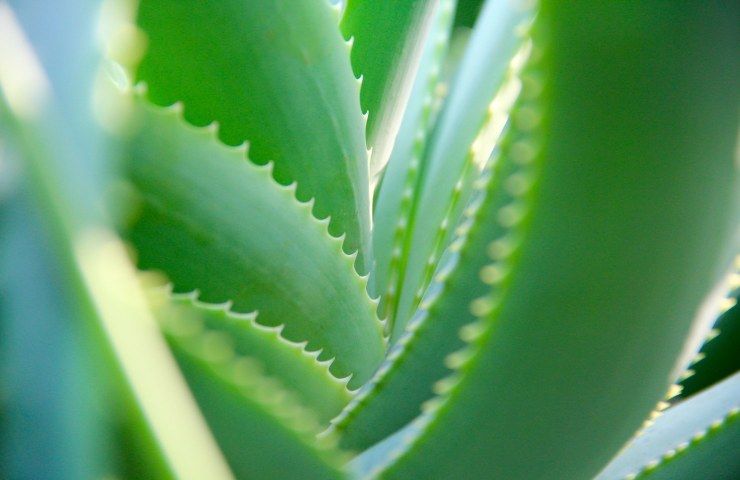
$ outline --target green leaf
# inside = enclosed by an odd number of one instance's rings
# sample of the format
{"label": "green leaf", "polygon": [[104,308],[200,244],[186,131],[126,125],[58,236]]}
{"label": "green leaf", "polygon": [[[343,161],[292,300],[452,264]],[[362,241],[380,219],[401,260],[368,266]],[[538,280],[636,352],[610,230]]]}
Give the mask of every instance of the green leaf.
{"label": "green leaf", "polygon": [[[718,317],[710,333],[711,337],[703,344],[697,356],[690,366],[686,377],[679,382],[682,398],[687,398],[695,394],[740,370],[740,357],[737,353],[737,347],[740,341],[740,306],[738,302],[740,292],[734,291],[724,299],[722,307],[725,311]],[[732,276],[737,279],[737,272]],[[737,286],[733,289],[737,291]]]}
{"label": "green leaf", "polygon": [[374,211],[373,248],[375,256],[374,286],[381,295],[380,317],[387,317],[386,304],[394,305],[395,292],[388,288],[388,284],[395,286],[394,276],[398,273],[402,244],[407,231],[408,216],[420,170],[424,147],[440,106],[441,96],[439,89],[442,80],[440,75],[447,48],[455,0],[442,0],[435,14],[431,31],[426,39],[418,73],[391,156],[378,189]]}
{"label": "green leaf", "polygon": [[342,455],[331,447],[328,439],[316,440],[314,435],[318,428],[310,414],[276,383],[262,376],[257,365],[250,359],[235,354],[229,336],[222,332],[203,330],[199,323],[175,320],[166,324],[167,338],[209,425],[237,478],[261,479],[300,478],[327,480],[344,477],[340,470]]}
{"label": "green leaf", "polygon": [[530,183],[512,202],[478,221],[500,223],[510,229],[502,236],[476,240],[485,244],[490,259],[478,272],[481,281],[492,283],[490,292],[470,303],[470,310],[479,320],[460,329],[469,346],[447,358],[457,371],[434,386],[440,397],[429,403],[398,450],[389,454],[383,478],[590,478],[625,443],[665,392],[696,311],[728,260],[738,201],[738,171],[734,161],[738,72],[729,62],[734,26],[722,9],[627,4],[603,1],[583,3],[543,2],[532,32],[533,47],[522,77],[522,101],[512,113],[511,141],[501,145],[503,158],[510,156]]}
{"label": "green leaf", "polygon": [[740,469],[740,462],[737,455],[737,446],[740,439],[740,374],[735,374],[701,393],[669,409],[648,428],[628,444],[622,452],[597,476],[595,480],[622,480],[627,478],[664,479],[694,479],[698,478],[731,479]]}
{"label": "green leaf", "polygon": [[469,28],[473,28],[482,8],[484,1],[482,0],[460,0],[456,14],[454,24],[455,28],[464,27]]}
{"label": "green leaf", "polygon": [[[82,337],[90,339],[85,357],[87,367],[104,376],[97,384],[103,389],[111,381],[117,400],[132,411],[150,445],[155,446],[148,454],[179,478],[232,478],[148,310],[121,242],[112,233],[105,213],[101,211],[103,187],[110,177],[105,135],[91,108],[93,87],[100,57],[90,39],[95,32],[98,9],[96,3],[84,1],[67,4],[63,14],[50,16],[19,1],[18,15],[4,2],[0,4],[1,33],[15,47],[11,50],[0,50],[0,65],[17,68],[17,75],[0,75],[0,115],[7,124],[23,159],[23,172],[30,196],[43,214],[40,220],[44,233],[52,246],[60,277],[64,279],[68,304],[74,306]],[[180,399],[172,403],[170,395]],[[68,472],[58,472],[65,478]]]}
{"label": "green leaf", "polygon": [[383,169],[389,159],[407,104],[418,68],[425,38],[433,22],[432,18],[441,0],[348,0],[341,20],[341,29],[345,37],[353,39],[351,57],[354,72],[362,77],[361,103],[363,111],[368,113],[366,132],[367,143],[372,152],[370,159],[370,178],[375,179]]}
{"label": "green leaf", "polygon": [[[0,198],[0,298],[0,385],[2,418],[0,422],[0,463],[5,478],[39,478],[52,479],[101,477],[110,469],[112,449],[110,443],[104,442],[111,419],[99,409],[101,393],[109,391],[109,386],[101,384],[91,370],[85,349],[89,341],[77,320],[80,313],[70,296],[68,279],[52,254],[53,250],[41,221],[40,209],[30,201],[26,185],[9,173],[19,166],[3,155],[4,145],[0,145],[0,166],[6,174],[4,187],[11,189],[10,198]],[[5,140],[10,138],[0,123],[0,137]]]}
{"label": "green leaf", "polygon": [[447,356],[465,345],[457,333],[462,327],[476,320],[469,307],[472,301],[488,293],[490,281],[500,281],[504,271],[489,269],[486,274],[488,284],[479,280],[479,271],[490,262],[486,248],[491,238],[503,237],[508,229],[497,221],[485,221],[496,216],[496,212],[516,201],[518,193],[531,182],[509,155],[501,158],[498,148],[483,175],[478,181],[470,206],[466,211],[457,237],[442,259],[434,280],[415,315],[404,332],[390,349],[386,359],[373,377],[359,392],[339,417],[332,422],[335,430],[342,433],[340,441],[344,448],[361,450],[367,448],[403,426],[420,414],[422,404],[434,396],[433,385],[451,372],[444,362]]}
{"label": "green leaf", "polygon": [[267,326],[285,325],[282,335],[294,342],[308,341],[308,350],[322,350],[319,360],[335,359],[330,369],[338,378],[353,375],[349,385],[354,389],[363,383],[381,361],[384,351],[382,327],[375,314],[376,306],[367,296],[365,279],[358,276],[353,269],[353,257],[342,253],[341,241],[327,234],[327,221],[317,221],[312,215],[312,202],[300,203],[294,198],[294,187],[282,187],[271,179],[271,165],[257,166],[246,159],[244,148],[229,148],[219,143],[214,128],[198,129],[184,123],[174,108],[168,114],[144,107],[139,109],[139,126],[131,139],[127,169],[141,202],[137,214],[132,216],[127,234],[138,252],[140,268],[162,270],[173,283],[175,292],[199,291],[199,300],[209,303],[233,302],[234,312],[245,313],[258,310],[260,323]]}
{"label": "green leaf", "polygon": [[352,73],[347,45],[339,33],[337,11],[325,0],[294,1],[290,0],[142,0],[137,20],[148,38],[148,48],[135,77],[148,85],[149,98],[162,107],[180,101],[185,105],[185,117],[191,123],[202,126],[218,121],[220,138],[229,145],[250,144],[252,160],[259,164],[275,163],[274,178],[283,185],[298,181],[297,196],[302,201],[316,198],[315,214],[320,218],[331,217],[330,230],[335,237],[346,233],[344,248],[347,253],[359,251],[358,269],[365,274],[371,265],[370,242],[370,213],[367,156],[363,132],[364,125],[358,100],[359,86]]}
{"label": "green leaf", "polygon": [[400,255],[401,260],[394,283],[388,286],[396,292],[394,304],[389,306],[393,342],[400,336],[429,284],[443,251],[453,238],[455,228],[472,193],[473,184],[487,161],[519,88],[517,83],[508,82],[507,88],[501,88],[514,68],[509,62],[524,41],[514,32],[531,18],[531,9],[524,7],[521,1],[489,0],[470,39],[459,69],[424,153],[423,167],[416,185],[413,201],[407,222],[407,232]]}
{"label": "green leaf", "polygon": [[253,314],[236,314],[228,310],[228,305],[218,305],[204,304],[193,299],[191,295],[168,295],[163,292],[153,293],[151,295],[155,313],[160,321],[166,323],[175,320],[182,322],[201,323],[209,330],[221,332],[230,338],[236,354],[254,359],[263,371],[265,376],[275,379],[304,405],[315,413],[318,419],[322,424],[333,418],[351,398],[345,382],[338,380],[329,373],[327,362],[317,361],[318,352],[311,353],[304,350],[305,345],[290,342],[281,337],[280,328],[260,326],[255,320],[257,316]]}

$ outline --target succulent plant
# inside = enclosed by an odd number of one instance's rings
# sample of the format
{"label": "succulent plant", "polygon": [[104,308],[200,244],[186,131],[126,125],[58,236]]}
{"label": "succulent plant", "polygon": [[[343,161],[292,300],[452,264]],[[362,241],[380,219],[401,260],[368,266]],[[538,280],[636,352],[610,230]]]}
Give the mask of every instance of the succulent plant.
{"label": "succulent plant", "polygon": [[2,386],[0,402],[4,478],[105,478],[660,479],[736,478],[740,473],[740,382],[737,343],[740,266],[737,245],[740,181],[738,161],[738,7],[711,2],[561,2],[553,0],[143,0],[139,2],[71,0],[60,5],[1,0],[0,9],[0,156]]}

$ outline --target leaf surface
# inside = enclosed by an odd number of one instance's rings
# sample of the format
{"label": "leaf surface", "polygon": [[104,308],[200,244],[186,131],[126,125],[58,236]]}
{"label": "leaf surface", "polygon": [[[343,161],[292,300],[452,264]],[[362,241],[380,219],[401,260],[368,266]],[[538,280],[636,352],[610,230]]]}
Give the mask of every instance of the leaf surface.
{"label": "leaf surface", "polygon": [[166,326],[167,337],[186,378],[204,413],[206,419],[237,478],[262,479],[289,478],[303,478],[324,480],[344,478],[339,469],[341,455],[327,444],[315,440],[315,419],[297,402],[277,384],[262,376],[257,366],[251,359],[237,355],[228,336],[221,332],[204,330],[196,323],[176,320]]}
{"label": "leaf surface", "polygon": [[316,200],[315,213],[321,219],[331,216],[330,231],[335,236],[346,234],[344,248],[347,253],[359,251],[358,269],[365,274],[370,266],[370,213],[367,158],[359,100],[359,86],[352,73],[347,45],[339,33],[337,11],[325,0],[296,1],[292,0],[142,0],[137,20],[147,37],[147,50],[135,77],[148,85],[148,96],[156,105],[165,106],[182,101],[187,121],[200,126],[219,122],[219,137],[228,145],[250,144],[251,160],[261,165],[274,162],[274,178],[283,185],[298,181],[297,196],[301,201]]}
{"label": "leaf surface", "polygon": [[307,341],[310,351],[322,350],[319,360],[335,359],[330,370],[338,377],[353,376],[349,386],[355,388],[366,380],[382,358],[384,350],[382,327],[375,314],[376,304],[367,297],[365,279],[358,276],[353,269],[353,258],[341,252],[341,241],[328,235],[326,222],[317,221],[312,215],[311,204],[296,201],[293,188],[280,186],[271,179],[271,166],[257,166],[245,159],[245,150],[221,145],[213,129],[199,129],[186,125],[173,109],[169,115],[145,107],[140,110],[140,125],[132,137],[127,168],[140,201],[140,209],[131,217],[127,235],[138,251],[140,268],[162,270],[173,283],[175,292],[199,291],[199,300],[209,303],[232,302],[234,312],[240,313],[259,312],[259,323],[271,327],[284,325],[283,336],[294,342]]}
{"label": "leaf surface", "polygon": [[698,478],[729,479],[740,470],[737,449],[740,434],[738,410],[740,406],[740,374],[735,374],[699,394],[669,409],[648,428],[628,444],[622,452],[597,476],[595,480],[622,480],[632,475],[642,479],[685,479]]}
{"label": "leaf surface", "polygon": [[372,149],[370,161],[370,175],[372,180],[380,173],[389,159],[411,91],[419,64],[425,38],[431,27],[433,15],[441,0],[347,0],[341,24],[344,37],[353,39],[351,58],[355,73],[362,77],[361,103],[363,111],[368,113],[366,132],[368,147]]}
{"label": "leaf surface", "polygon": [[517,84],[510,84],[508,88],[501,88],[506,81],[512,59],[523,44],[522,36],[515,32],[531,19],[532,9],[519,0],[489,0],[472,34],[457,73],[451,83],[449,93],[424,152],[423,167],[415,188],[414,200],[408,215],[406,236],[400,254],[402,259],[394,284],[388,287],[395,289],[397,298],[389,308],[393,327],[392,340],[396,341],[413,314],[431,280],[442,253],[454,237],[454,231],[473,190],[473,184],[485,165],[499,136],[518,89]]}
{"label": "leaf surface", "polygon": [[532,50],[522,76],[522,100],[512,113],[511,143],[502,146],[502,157],[510,156],[531,183],[531,188],[518,191],[516,200],[478,221],[502,223],[508,232],[485,240],[488,260],[470,281],[491,282],[490,291],[467,306],[477,320],[459,331],[468,346],[447,358],[456,372],[434,385],[438,398],[428,403],[397,450],[388,455],[382,478],[591,478],[630,437],[666,390],[698,306],[727,264],[735,219],[738,194],[738,172],[734,159],[736,129],[737,70],[727,62],[734,27],[720,8],[638,6],[608,2],[571,3],[543,2],[532,30]]}
{"label": "leaf surface", "polygon": [[455,2],[451,0],[442,0],[436,13],[430,33],[426,39],[418,73],[391,156],[378,189],[374,211],[373,248],[375,255],[374,284],[381,297],[381,317],[387,317],[387,305],[394,305],[396,277],[400,267],[403,240],[408,233],[408,218],[422,165],[424,148],[440,106],[442,92],[440,92],[442,64],[446,55]]}
{"label": "leaf surface", "polygon": [[236,354],[253,359],[263,375],[276,380],[299,401],[314,413],[320,422],[324,423],[338,413],[351,397],[346,385],[346,381],[337,380],[329,371],[327,362],[321,362],[317,360],[318,353],[311,353],[304,350],[305,345],[287,341],[281,336],[280,328],[264,327],[258,324],[254,314],[236,314],[228,310],[228,305],[210,305],[194,300],[191,295],[170,295],[160,291],[161,295],[152,293],[156,317],[163,323],[177,321],[200,325],[209,330],[222,333],[228,337]]}

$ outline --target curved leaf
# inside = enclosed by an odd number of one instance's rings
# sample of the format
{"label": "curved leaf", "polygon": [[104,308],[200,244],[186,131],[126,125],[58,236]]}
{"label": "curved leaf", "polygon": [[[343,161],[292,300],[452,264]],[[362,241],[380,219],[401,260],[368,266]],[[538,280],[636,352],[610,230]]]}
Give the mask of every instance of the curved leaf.
{"label": "curved leaf", "polygon": [[407,104],[420,60],[425,37],[430,29],[434,12],[441,0],[347,0],[340,27],[346,38],[353,38],[351,57],[355,72],[362,77],[361,102],[363,111],[368,113],[366,132],[368,147],[372,149],[370,160],[370,176],[373,180],[382,170],[389,159]]}
{"label": "curved leaf", "polygon": [[226,333],[202,330],[202,325],[177,320],[167,324],[166,333],[171,347],[215,437],[237,478],[262,479],[291,478],[335,479],[344,477],[339,469],[342,456],[325,441],[315,441],[314,433],[317,429],[314,419],[278,385],[261,376],[257,366],[248,358],[236,355]]}
{"label": "curved leaf", "polygon": [[236,314],[228,310],[228,305],[214,305],[201,303],[193,299],[191,295],[156,295],[152,293],[152,301],[157,318],[164,324],[174,321],[197,323],[212,331],[222,332],[230,338],[236,354],[253,359],[267,377],[275,379],[304,405],[313,412],[321,423],[325,423],[340,411],[351,398],[345,381],[338,380],[329,373],[327,362],[317,361],[318,352],[311,353],[304,350],[304,344],[293,343],[286,340],[280,335],[280,328],[260,326],[255,320],[256,314]]}
{"label": "curved leaf", "polygon": [[405,425],[420,414],[422,404],[434,396],[433,385],[451,372],[444,362],[447,356],[465,345],[457,334],[461,327],[474,321],[475,317],[468,307],[472,301],[488,292],[490,285],[479,280],[479,272],[490,261],[486,249],[489,239],[505,235],[507,227],[498,222],[485,220],[496,217],[496,212],[515,201],[529,180],[510,156],[501,158],[497,149],[484,175],[478,182],[470,207],[466,212],[457,237],[442,259],[435,279],[406,330],[391,348],[386,359],[370,381],[360,390],[340,416],[332,421],[333,429],[341,433],[340,442],[344,448],[360,450],[366,448]]}
{"label": "curved leaf", "polygon": [[388,288],[389,284],[395,286],[396,281],[392,277],[398,272],[403,241],[407,233],[408,217],[420,170],[424,147],[439,109],[442,65],[447,49],[455,0],[442,0],[436,12],[431,31],[426,40],[418,73],[391,156],[378,189],[374,211],[373,246],[375,257],[374,286],[381,295],[380,316],[387,317],[386,304],[394,305],[395,292]]}
{"label": "curved leaf", "polygon": [[637,437],[597,476],[595,480],[622,480],[627,478],[676,479],[709,478],[715,479],[730,478],[739,471],[740,465],[737,454],[737,446],[740,439],[740,425],[738,413],[740,406],[740,374],[735,374],[707,390],[669,409]]}
{"label": "curved leaf", "polygon": [[686,398],[697,393],[730,375],[740,370],[740,357],[737,353],[737,348],[740,343],[740,306],[738,302],[740,291],[725,298],[725,310],[717,319],[712,330],[712,337],[704,343],[699,352],[697,359],[690,365],[688,375],[679,382],[681,389],[681,397]]}
{"label": "curved leaf", "polygon": [[197,289],[201,300],[210,303],[232,302],[235,312],[259,311],[259,323],[269,326],[285,325],[283,336],[295,342],[307,341],[309,350],[322,349],[320,360],[335,358],[330,370],[339,377],[353,375],[350,386],[359,386],[367,379],[382,358],[384,350],[382,327],[375,314],[376,305],[367,297],[365,280],[353,270],[353,257],[342,254],[341,241],[328,235],[326,223],[315,220],[311,212],[311,203],[301,204],[294,199],[294,188],[280,186],[271,179],[270,166],[259,167],[246,160],[244,149],[231,149],[220,144],[213,129],[196,129],[188,126],[174,113],[167,115],[143,107],[139,127],[132,138],[127,167],[142,204],[131,219],[127,234],[137,249],[141,268],[162,270],[173,283],[176,292],[190,292]]}
{"label": "curved leaf", "polygon": [[590,478],[633,433],[665,392],[697,307],[725,265],[738,206],[738,171],[734,160],[738,91],[734,87],[738,70],[727,62],[734,27],[720,7],[634,5],[604,1],[566,4],[544,1],[534,26],[532,55],[523,75],[522,103],[512,113],[512,143],[501,147],[534,183],[517,200],[480,221],[503,223],[511,230],[503,236],[486,239],[490,261],[479,271],[480,281],[493,283],[490,292],[470,303],[470,312],[480,320],[460,329],[469,346],[447,358],[456,373],[435,384],[439,397],[428,404],[401,448],[390,455],[382,478]]}
{"label": "curved leaf", "polygon": [[488,0],[469,42],[458,71],[452,82],[449,93],[424,153],[423,168],[416,185],[414,199],[409,215],[406,238],[400,255],[402,259],[395,284],[390,286],[396,293],[395,305],[389,306],[393,341],[398,338],[418,305],[444,249],[449,245],[460,217],[472,193],[473,184],[489,157],[517,93],[518,86],[514,84],[502,89],[512,58],[524,42],[515,32],[532,17],[532,10],[519,0]]}
{"label": "curved leaf", "polygon": [[[0,32],[12,49],[0,49],[0,117],[7,119],[24,161],[23,169],[29,195],[39,207],[43,229],[53,248],[58,271],[64,282],[69,305],[73,305],[89,357],[99,374],[105,373],[121,403],[111,405],[111,410],[123,407],[131,411],[142,438],[154,449],[145,453],[160,469],[156,473],[166,477],[230,479],[231,474],[188,390],[147,308],[136,281],[133,268],[101,209],[103,188],[110,175],[105,136],[90,106],[95,75],[100,59],[94,43],[89,40],[95,33],[98,8],[94,1],[67,2],[63,14],[52,15],[25,2],[17,2],[19,18],[5,1],[0,4]],[[75,474],[61,470],[54,473],[66,478]],[[177,397],[177,402],[170,402],[161,391]],[[17,70],[7,76],[7,66]],[[98,379],[101,389],[108,386]],[[97,450],[100,445],[87,444]]]}
{"label": "curved leaf", "polygon": [[275,163],[275,180],[284,185],[298,181],[297,196],[303,202],[315,197],[318,218],[331,217],[330,230],[335,237],[346,233],[345,252],[359,251],[358,269],[365,274],[370,266],[370,212],[367,157],[358,97],[359,87],[352,73],[349,58],[349,47],[340,36],[336,10],[325,0],[208,0],[141,0],[137,21],[148,38],[148,48],[135,77],[147,83],[151,101],[162,106],[183,102],[187,120],[196,125],[206,125],[216,120],[220,125],[219,136],[228,145],[238,145],[246,141],[250,143],[251,159],[259,164]]}

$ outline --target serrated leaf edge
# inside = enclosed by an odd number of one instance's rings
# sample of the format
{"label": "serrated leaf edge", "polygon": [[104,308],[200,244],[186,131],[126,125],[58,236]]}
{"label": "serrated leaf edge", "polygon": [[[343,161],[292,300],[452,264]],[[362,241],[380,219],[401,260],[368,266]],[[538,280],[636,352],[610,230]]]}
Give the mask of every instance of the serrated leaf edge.
{"label": "serrated leaf edge", "polygon": [[[445,363],[453,372],[435,383],[433,389],[436,396],[422,404],[422,414],[412,421],[400,443],[401,447],[391,453],[384,463],[379,465],[368,474],[368,478],[374,478],[411,450],[425,432],[439,417],[440,412],[450,406],[465,374],[478,362],[487,341],[494,332],[497,316],[513,276],[508,274],[499,277],[492,281],[487,281],[487,270],[494,269],[503,272],[512,272],[518,258],[522,241],[525,237],[532,205],[536,202],[537,183],[544,164],[544,159],[539,148],[541,129],[537,129],[544,116],[536,100],[544,86],[543,75],[535,74],[542,56],[540,48],[533,42],[527,60],[523,65],[521,74],[527,76],[527,80],[523,81],[519,97],[510,115],[512,128],[511,133],[516,138],[502,155],[508,155],[517,167],[504,181],[514,200],[498,209],[496,218],[506,231],[488,245],[487,252],[491,262],[480,269],[479,280],[491,286],[491,293],[471,301],[470,313],[478,319],[460,328],[459,336],[467,345],[446,356]],[[514,178],[526,178],[526,188],[512,188]],[[359,401],[362,394],[358,394],[351,403]],[[452,250],[464,246],[456,247],[454,242],[449,246]]]}
{"label": "serrated leaf edge", "polygon": [[[337,385],[349,396],[353,396],[355,391],[351,390],[346,386],[353,376],[337,377],[329,370],[334,361],[335,357],[324,360],[317,359],[324,349],[309,350],[307,341],[297,342],[289,340],[282,335],[285,325],[266,326],[256,322],[259,315],[257,311],[246,313],[232,311],[233,302],[229,301],[222,303],[213,303],[201,301],[199,297],[200,293],[197,289],[190,292],[184,292],[174,293],[174,285],[170,282],[160,288],[166,300],[176,305],[185,305],[196,310],[215,312],[228,319],[243,323],[256,330],[270,334],[275,341],[295,351],[304,357],[315,363],[317,370],[326,376],[327,380]],[[223,332],[230,337],[229,333]],[[256,360],[263,361],[257,357]]]}
{"label": "serrated leaf edge", "polygon": [[[397,341],[390,349],[386,358],[374,375],[360,390],[338,416],[331,420],[328,431],[340,431],[350,423],[357,410],[370,401],[383,386],[387,377],[396,371],[396,365],[402,364],[418,339],[428,325],[427,321],[438,300],[443,296],[447,280],[457,267],[460,254],[467,245],[468,235],[475,223],[475,218],[489,193],[488,190],[491,185],[493,167],[496,163],[496,157],[499,152],[498,146],[504,138],[509,127],[505,126],[501,134],[497,138],[496,147],[490,154],[490,159],[485,164],[479,178],[475,181],[470,201],[456,230],[454,238],[448,248],[446,262],[444,256],[414,315]],[[519,167],[503,181],[507,192],[515,201],[500,208],[497,217],[500,224],[509,230],[524,221],[525,209],[515,204],[517,198],[521,198],[529,193],[534,185],[534,175],[527,171],[528,164],[532,164],[534,151],[520,148],[513,156]],[[451,369],[456,370],[472,358],[471,352],[467,349],[451,353],[444,362]],[[494,264],[484,267],[479,275],[481,281],[490,285],[501,282],[505,277],[493,279],[486,272],[494,266],[501,271],[511,271]],[[443,395],[452,385],[452,381],[448,377],[441,380],[433,387],[437,395]],[[519,96],[527,101],[535,97],[532,91],[539,91],[541,86],[530,82],[528,91],[520,91]],[[461,335],[465,341],[474,340],[469,334],[478,324],[464,326]],[[519,66],[513,68],[511,74],[517,78],[523,74],[524,62]],[[476,309],[482,306],[479,298],[470,308]],[[515,144],[519,145],[525,140],[520,140]],[[423,404],[421,410],[427,410]],[[531,45],[526,51],[531,51]]]}
{"label": "serrated leaf edge", "polygon": [[[461,219],[456,227],[450,224],[454,223],[453,214],[458,208],[461,201],[465,178],[477,167],[481,175],[504,131],[505,125],[516,100],[521,92],[523,83],[522,72],[532,48],[531,41],[528,37],[531,20],[525,20],[517,28],[517,32],[522,38],[522,43],[510,61],[501,87],[494,92],[475,136],[468,148],[458,179],[454,187],[443,218],[433,236],[433,247],[425,263],[420,282],[412,300],[413,309],[418,308],[426,291],[430,286],[435,272],[447,245],[444,241],[450,228],[460,228],[465,219]],[[404,276],[402,271],[396,289],[403,284]],[[390,317],[396,322],[397,309]],[[536,81],[530,85],[531,89],[539,85]]]}
{"label": "serrated leaf edge", "polygon": [[642,469],[637,472],[627,475],[623,480],[636,480],[644,478],[648,476],[667,464],[677,459],[702,443],[725,428],[731,423],[740,420],[740,408],[734,407],[722,418],[713,422],[705,429],[700,431],[693,435],[689,441],[681,443],[674,448],[665,452],[659,457],[647,463]]}
{"label": "serrated leaf edge", "polygon": [[[393,308],[396,293],[400,285],[398,283],[400,266],[402,259],[403,242],[407,234],[414,195],[418,193],[418,179],[423,155],[435,116],[441,107],[441,102],[435,100],[435,89],[440,84],[441,65],[448,46],[453,9],[453,1],[444,1],[439,7],[443,9],[440,18],[436,36],[433,40],[435,44],[434,48],[433,63],[426,79],[426,92],[422,110],[415,134],[411,157],[404,182],[404,188],[399,211],[399,216],[393,234],[387,286],[383,298],[385,307],[382,316],[388,319],[387,310]],[[391,328],[392,319],[387,328]]]}
{"label": "serrated leaf edge", "polygon": [[330,465],[341,467],[347,456],[336,448],[336,439],[325,435],[318,437],[314,434],[321,429],[310,409],[301,404],[294,394],[284,388],[278,380],[263,375],[259,370],[258,362],[252,358],[236,354],[233,349],[232,340],[226,333],[207,329],[201,322],[198,326],[189,325],[179,329],[177,325],[171,324],[165,328],[165,334],[178,343],[184,351],[207,364],[222,381],[236,389],[246,398],[253,402],[287,429],[295,433],[297,438],[305,445],[316,452]]}
{"label": "serrated leaf edge", "polygon": [[[382,343],[387,346],[388,339],[385,333],[386,320],[378,318],[378,309],[380,298],[372,298],[369,294],[369,281],[370,273],[360,276],[355,267],[358,252],[346,253],[343,246],[346,233],[335,237],[329,232],[330,216],[322,219],[318,218],[313,214],[315,199],[313,198],[303,201],[296,197],[297,181],[284,186],[275,180],[273,173],[275,163],[269,162],[263,165],[255,164],[249,157],[249,143],[245,141],[241,145],[235,146],[226,145],[220,140],[218,132],[219,124],[215,121],[202,127],[194,125],[187,120],[184,115],[185,107],[183,103],[178,101],[168,106],[161,106],[151,103],[146,96],[146,82],[139,82],[132,89],[123,93],[131,95],[148,109],[160,115],[172,117],[179,123],[196,134],[206,134],[217,146],[233,154],[239,155],[252,167],[265,176],[266,180],[270,182],[304,213],[307,221],[312,222],[318,226],[330,245],[336,250],[338,256],[345,261],[358,287],[363,292],[362,296],[366,301],[366,305],[375,321]],[[285,338],[281,335],[288,342],[299,343],[306,342],[314,347],[316,341],[308,339],[294,340]],[[229,298],[220,302],[201,302],[214,304],[231,302]],[[177,292],[177,285],[173,285],[173,293],[187,293],[189,292]],[[320,346],[317,350],[323,351],[324,347]],[[231,311],[231,314],[243,313]],[[350,375],[346,381],[352,380]]]}
{"label": "serrated leaf edge", "polygon": [[727,275],[723,281],[723,285],[724,295],[714,308],[712,328],[706,334],[704,340],[700,347],[686,368],[669,388],[664,398],[650,414],[648,418],[643,425],[638,435],[651,426],[660,415],[664,411],[680,399],[683,391],[683,387],[682,382],[691,377],[695,374],[694,367],[707,357],[703,352],[706,346],[722,334],[716,325],[721,316],[736,305],[738,301],[736,295],[740,286],[740,253],[734,259],[732,271]]}

